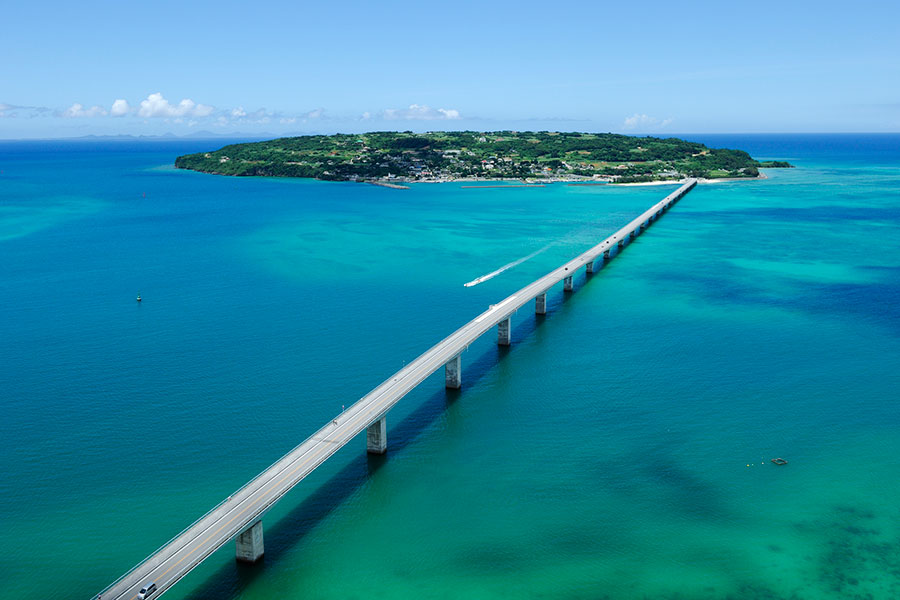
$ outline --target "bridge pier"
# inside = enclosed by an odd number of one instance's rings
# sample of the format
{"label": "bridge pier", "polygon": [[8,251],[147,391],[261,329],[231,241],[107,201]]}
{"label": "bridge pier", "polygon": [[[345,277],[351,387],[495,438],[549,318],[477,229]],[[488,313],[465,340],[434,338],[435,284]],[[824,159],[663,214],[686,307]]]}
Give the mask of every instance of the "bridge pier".
{"label": "bridge pier", "polygon": [[570,275],[564,279],[564,291],[569,292],[573,291],[573,277]]}
{"label": "bridge pier", "polygon": [[509,346],[511,342],[511,318],[507,317],[506,319],[498,323],[498,337],[497,344],[503,346]]}
{"label": "bridge pier", "polygon": [[633,229],[629,234],[629,240],[633,240],[635,237],[635,232]]}
{"label": "bridge pier", "polygon": [[[163,546],[102,592],[106,600],[135,598],[134,588],[155,579],[160,583],[157,596],[165,592],[184,575],[202,563],[213,549],[234,541],[236,560],[256,561],[264,557],[263,530],[260,513],[312,473],[319,463],[351,440],[358,440],[359,422],[365,423],[367,447],[378,451],[386,450],[386,413],[412,388],[438,375],[441,359],[445,361],[447,388],[461,388],[461,354],[479,337],[526,305],[530,298],[535,298],[535,311],[541,313],[547,310],[547,296],[562,279],[570,292],[578,266],[617,255],[629,242],[620,229],[600,243],[509,296],[498,309],[484,312],[428,350],[359,400],[339,421],[339,426],[326,427],[327,435],[314,435],[289,452],[214,510],[202,517],[171,541]],[[667,211],[697,183],[691,177],[684,185],[633,220],[639,224],[655,211]],[[447,392],[447,400],[457,397],[459,392]],[[354,420],[366,417],[370,422]],[[372,414],[380,415],[376,422]],[[619,251],[612,253],[617,244]],[[567,291],[566,298],[573,300]]]}
{"label": "bridge pier", "polygon": [[264,555],[263,528],[261,520],[258,520],[235,538],[236,544],[236,560],[243,562],[255,563]]}
{"label": "bridge pier", "polygon": [[539,315],[546,315],[546,300],[547,296],[546,292],[541,294],[540,294],[535,297],[535,313]]}
{"label": "bridge pier", "polygon": [[445,364],[445,387],[449,389],[461,389],[461,355],[458,355]]}
{"label": "bridge pier", "polygon": [[594,262],[590,261],[586,263],[586,274],[591,274],[595,271],[593,271]]}
{"label": "bridge pier", "polygon": [[385,454],[387,446],[386,425],[386,417],[383,417],[370,425],[366,430],[367,446],[367,452],[371,454]]}

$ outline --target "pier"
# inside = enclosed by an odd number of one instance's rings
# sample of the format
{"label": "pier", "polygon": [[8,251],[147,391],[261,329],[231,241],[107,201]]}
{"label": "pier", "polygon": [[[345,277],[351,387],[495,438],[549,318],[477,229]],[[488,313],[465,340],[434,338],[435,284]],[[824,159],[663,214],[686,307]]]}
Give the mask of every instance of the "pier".
{"label": "pier", "polygon": [[386,417],[391,408],[410,391],[441,368],[445,368],[445,386],[450,389],[460,389],[464,383],[461,355],[471,343],[496,326],[498,345],[510,346],[513,314],[534,299],[536,314],[547,314],[547,292],[561,282],[567,295],[575,292],[573,276],[582,266],[587,273],[593,273],[606,262],[616,257],[623,248],[643,232],[697,184],[694,178],[684,184],[603,241],[497,303],[449,335],[386,380],[184,530],[94,597],[106,600],[136,600],[139,589],[154,581],[158,590],[154,597],[161,595],[210,555],[234,539],[236,560],[254,562],[264,555],[262,517],[279,499],[357,435],[365,431],[367,453],[382,454],[389,450]]}

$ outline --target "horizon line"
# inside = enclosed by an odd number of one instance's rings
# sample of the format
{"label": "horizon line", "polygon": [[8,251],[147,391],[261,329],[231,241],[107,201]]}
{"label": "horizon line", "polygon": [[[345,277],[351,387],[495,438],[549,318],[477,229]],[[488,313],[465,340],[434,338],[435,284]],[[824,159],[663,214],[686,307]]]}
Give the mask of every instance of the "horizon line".
{"label": "horizon line", "polygon": [[[207,140],[248,138],[261,139],[273,139],[293,137],[342,135],[362,135],[370,133],[402,133],[408,130],[372,130],[361,132],[311,133],[291,133],[279,134],[264,132],[259,134],[239,132],[216,134],[208,131],[209,136],[203,135],[208,132],[199,132],[195,134],[177,135],[172,133],[154,134],[90,134],[77,136],[59,137],[11,138],[0,138],[0,143],[17,142],[109,141],[118,140],[148,141]],[[426,132],[411,132],[415,134],[464,131],[477,131],[481,133],[508,131],[522,132],[527,131],[561,133],[588,133],[597,134],[601,133],[639,137],[675,137],[687,135],[797,135],[900,135],[900,131],[877,131],[831,132],[827,131],[809,132],[781,132],[777,131],[761,132],[673,132],[667,133],[655,132],[629,133],[606,131],[591,131],[538,129],[534,130],[514,129],[483,130],[461,129],[457,130],[437,130]]]}

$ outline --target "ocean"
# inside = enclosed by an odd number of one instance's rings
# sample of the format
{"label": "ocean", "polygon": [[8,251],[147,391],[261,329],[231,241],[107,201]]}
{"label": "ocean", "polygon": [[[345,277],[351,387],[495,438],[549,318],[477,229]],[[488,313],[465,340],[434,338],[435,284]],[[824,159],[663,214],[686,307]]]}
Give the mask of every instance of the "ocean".
{"label": "ocean", "polygon": [[[513,318],[512,347],[499,348],[488,334],[463,353],[463,390],[445,391],[441,369],[388,413],[388,454],[367,457],[362,435],[289,493],[264,517],[266,558],[253,566],[235,564],[230,543],[168,592],[167,598],[342,599],[558,598],[563,599],[886,599],[900,597],[900,240],[900,135],[683,135],[711,146],[744,148],[757,158],[789,160],[798,168],[766,171],[769,179],[700,185],[590,280],[580,272],[572,295],[552,290],[546,318],[522,308]],[[601,240],[676,187],[566,186],[466,190],[459,184],[416,184],[409,190],[302,180],[228,178],[174,170],[175,156],[220,147],[225,141],[94,142],[0,142],[0,517],[6,541],[0,557],[0,599],[90,598],[349,405],[446,335],[502,298]],[[528,259],[473,287],[462,285],[531,254]]]}

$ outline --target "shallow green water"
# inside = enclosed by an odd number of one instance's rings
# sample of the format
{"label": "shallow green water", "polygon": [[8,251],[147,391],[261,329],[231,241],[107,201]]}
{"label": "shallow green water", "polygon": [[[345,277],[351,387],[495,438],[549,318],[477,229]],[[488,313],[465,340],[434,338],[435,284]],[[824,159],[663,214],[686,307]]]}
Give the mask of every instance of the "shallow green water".
{"label": "shallow green water", "polygon": [[[896,138],[809,137],[732,140],[756,156],[791,159],[799,169],[769,172],[770,180],[700,186],[589,282],[581,274],[571,297],[554,290],[546,319],[523,310],[513,317],[513,347],[499,350],[488,335],[463,354],[463,391],[445,393],[439,372],[389,413],[387,457],[366,457],[362,438],[346,448],[288,495],[264,518],[266,557],[258,566],[235,566],[229,544],[169,592],[167,598],[890,598],[900,594],[900,437],[898,433],[900,157]],[[672,189],[551,186],[529,190],[463,189],[455,185],[419,185],[406,192],[351,184],[218,178],[166,169],[176,154],[204,149],[197,144],[0,146],[0,387],[2,394],[0,516],[10,543],[0,558],[1,598],[89,597],[408,361],[480,311],[606,236]],[[548,245],[546,251],[476,287],[461,285]],[[791,461],[782,468],[768,462],[777,455]]]}

